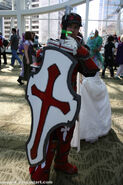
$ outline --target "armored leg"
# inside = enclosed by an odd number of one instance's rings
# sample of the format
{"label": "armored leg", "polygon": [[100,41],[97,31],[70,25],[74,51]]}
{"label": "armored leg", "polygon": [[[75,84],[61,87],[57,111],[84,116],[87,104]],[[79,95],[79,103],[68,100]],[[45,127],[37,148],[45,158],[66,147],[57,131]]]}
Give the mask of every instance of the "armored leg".
{"label": "armored leg", "polygon": [[50,169],[52,162],[52,161],[54,157],[56,146],[57,142],[52,140],[51,138],[48,145],[48,147],[46,157],[46,161],[42,164],[44,164],[44,166],[41,164],[34,167],[30,167],[29,170],[31,177],[32,181],[42,181],[40,182],[48,181],[49,179]]}
{"label": "armored leg", "polygon": [[57,128],[58,144],[57,151],[56,155],[54,168],[56,171],[60,171],[62,172],[70,175],[77,174],[78,170],[77,167],[73,165],[68,162],[68,157],[70,149],[70,145],[73,134],[74,129],[75,125],[71,128],[69,128],[69,131],[67,131],[66,139],[64,136],[65,132],[63,132],[64,127],[62,127],[58,129]]}

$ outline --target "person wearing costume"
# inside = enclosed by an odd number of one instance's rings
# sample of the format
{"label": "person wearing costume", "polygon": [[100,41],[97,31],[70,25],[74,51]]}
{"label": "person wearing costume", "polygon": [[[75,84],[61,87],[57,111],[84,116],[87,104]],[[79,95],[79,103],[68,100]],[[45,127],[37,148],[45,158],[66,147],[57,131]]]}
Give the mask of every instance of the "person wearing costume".
{"label": "person wearing costume", "polygon": [[94,35],[92,35],[88,38],[87,43],[88,47],[89,45],[90,50],[90,54],[91,56],[94,60],[97,66],[100,66],[102,69],[103,63],[103,59],[101,53],[100,55],[100,51],[102,46],[103,41],[101,36],[99,36],[98,30],[95,30],[95,31]]}
{"label": "person wearing costume", "polygon": [[[48,181],[50,173],[50,168],[55,154],[54,167],[54,169],[70,175],[78,174],[78,170],[76,166],[69,163],[68,158],[71,146],[70,145],[74,130],[75,124],[71,127],[67,127],[61,126],[52,132],[50,136],[49,142],[47,148],[46,158],[45,162],[42,163],[36,166],[30,166],[30,168],[29,169],[32,181]],[[64,39],[65,44],[69,47],[70,46],[76,47],[76,51],[74,54],[75,59],[79,62],[78,63],[74,68],[71,81],[73,89],[76,91],[76,81],[77,73],[80,72],[86,74],[84,75],[89,75],[89,68],[91,73],[90,75],[94,75],[96,71],[100,70],[98,68],[90,57],[88,49],[81,45],[77,36],[79,32],[79,30],[81,26],[81,18],[78,14],[74,13],[70,13],[67,17],[64,15],[62,19],[62,27],[67,18],[67,24],[66,29],[70,34],[65,38]],[[66,137],[64,139],[64,133],[66,133]]]}
{"label": "person wearing costume", "polygon": [[[104,82],[100,77],[98,72],[97,72],[94,77],[87,77],[83,76],[82,79],[82,84],[80,85],[81,105],[80,113],[79,117],[79,121],[77,121],[72,140],[71,145],[73,147],[77,147],[79,152],[80,148],[80,140],[84,140],[92,143],[99,139],[98,138],[102,136],[107,135],[111,127],[111,110],[109,98],[108,93],[106,86]],[[91,39],[87,43],[89,46],[91,55],[95,63],[98,67],[100,67],[101,59],[100,55],[94,55],[95,41],[93,40],[94,38]]]}
{"label": "person wearing costume", "polygon": [[120,40],[121,41],[118,46],[117,51],[116,59],[117,63],[119,66],[116,73],[115,78],[115,79],[119,79],[117,80],[121,79],[118,77],[121,77],[122,79],[123,75],[123,35],[121,35]]}
{"label": "person wearing costume", "polygon": [[105,58],[104,63],[104,68],[102,72],[102,78],[105,78],[105,72],[107,67],[108,67],[110,71],[110,75],[113,79],[114,75],[114,68],[113,70],[114,62],[114,50],[115,52],[114,38],[111,34],[107,39],[107,42],[105,46],[104,47],[104,60]]}

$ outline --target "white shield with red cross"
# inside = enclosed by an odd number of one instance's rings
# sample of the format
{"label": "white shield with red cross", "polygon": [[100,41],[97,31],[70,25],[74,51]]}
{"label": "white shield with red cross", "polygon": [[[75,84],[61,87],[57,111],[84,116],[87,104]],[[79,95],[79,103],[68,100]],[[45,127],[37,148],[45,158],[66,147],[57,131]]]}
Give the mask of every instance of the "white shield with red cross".
{"label": "white shield with red cross", "polygon": [[51,132],[57,128],[62,125],[68,126],[72,126],[77,118],[79,112],[80,106],[80,96],[76,94],[72,87],[71,82],[72,73],[77,62],[72,56],[66,53],[60,49],[52,47],[46,47],[44,50],[44,57],[43,62],[41,67],[37,73],[31,75],[27,87],[27,99],[30,105],[32,114],[32,120],[31,131],[30,136],[27,143],[27,154],[30,165],[35,165],[45,161],[47,146],[49,138]]}

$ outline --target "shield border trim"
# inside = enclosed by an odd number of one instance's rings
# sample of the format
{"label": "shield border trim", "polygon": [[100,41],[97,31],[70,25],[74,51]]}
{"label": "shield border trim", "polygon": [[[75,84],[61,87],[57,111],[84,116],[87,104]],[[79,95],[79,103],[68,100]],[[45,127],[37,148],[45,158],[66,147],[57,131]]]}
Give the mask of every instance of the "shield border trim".
{"label": "shield border trim", "polygon": [[79,114],[81,103],[81,99],[80,95],[77,94],[74,90],[70,82],[71,82],[72,74],[75,67],[78,62],[77,61],[73,56],[59,48],[58,48],[51,46],[47,46],[43,48],[43,59],[42,63],[40,67],[35,73],[31,73],[29,79],[27,83],[26,92],[26,93],[25,97],[27,101],[29,104],[31,111],[31,125],[30,134],[28,139],[26,143],[26,152],[29,164],[32,166],[34,166],[40,164],[45,161],[46,155],[46,149],[49,139],[51,133],[57,128],[61,126],[66,126],[66,123],[61,123],[53,127],[49,131],[45,140],[44,145],[43,152],[43,156],[44,156],[42,160],[36,163],[32,164],[30,162],[28,155],[27,146],[30,140],[32,134],[33,126],[33,114],[32,107],[28,99],[27,91],[28,87],[28,82],[29,84],[30,77],[33,77],[33,75],[37,74],[41,69],[43,65],[44,59],[45,54],[46,50],[55,50],[62,53],[70,59],[73,63],[70,68],[68,73],[67,80],[68,88],[71,94],[73,95],[75,101],[76,99],[77,103],[77,107],[76,112],[74,116],[72,121],[67,123],[67,126],[72,127],[75,122],[77,119],[78,114]]}

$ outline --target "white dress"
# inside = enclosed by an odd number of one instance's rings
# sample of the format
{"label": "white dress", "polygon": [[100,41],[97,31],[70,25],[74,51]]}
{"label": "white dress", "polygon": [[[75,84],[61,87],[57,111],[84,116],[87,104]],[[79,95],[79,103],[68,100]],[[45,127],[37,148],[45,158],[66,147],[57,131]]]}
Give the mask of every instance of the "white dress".
{"label": "white dress", "polygon": [[109,131],[111,127],[111,110],[108,93],[107,90],[105,83],[103,82],[99,75],[99,73],[98,73],[93,77],[84,77],[81,85],[80,85],[81,105],[80,113],[79,118],[79,123],[77,120],[72,140],[71,145],[73,147],[77,147],[79,152],[80,149],[80,140],[83,139],[90,142],[93,142],[99,138],[97,137],[100,137],[106,135]]}

